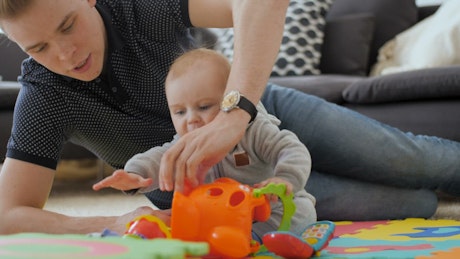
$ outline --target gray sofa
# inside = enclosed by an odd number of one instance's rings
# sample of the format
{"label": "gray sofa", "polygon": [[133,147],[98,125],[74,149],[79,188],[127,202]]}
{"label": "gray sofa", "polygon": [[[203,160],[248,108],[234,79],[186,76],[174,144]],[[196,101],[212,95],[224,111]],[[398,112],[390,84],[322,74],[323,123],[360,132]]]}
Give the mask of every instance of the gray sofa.
{"label": "gray sofa", "polygon": [[[412,133],[430,135],[460,141],[460,118],[455,111],[460,108],[460,65],[417,70],[383,76],[373,77],[368,76],[372,66],[376,63],[379,49],[389,40],[429,16],[435,13],[439,5],[417,7],[414,0],[335,0],[325,17],[324,42],[321,49],[322,53],[319,65],[320,75],[271,76],[270,81],[279,85],[296,89],[306,93],[318,96],[337,104],[351,109],[382,122]],[[213,31],[197,28],[193,33],[199,45],[219,49],[215,46],[217,34]]]}
{"label": "gray sofa", "polygon": [[[416,134],[432,135],[454,140],[460,141],[460,117],[457,112],[460,111],[460,65],[417,70],[376,77],[368,77],[371,66],[376,62],[379,48],[386,42],[399,33],[432,14],[437,10],[439,6],[430,6],[416,7],[414,1],[408,0],[336,0],[327,14],[324,42],[320,67],[322,74],[317,75],[278,77],[272,77],[270,81],[280,85],[297,89],[306,93],[315,95],[406,131]],[[368,27],[365,20],[373,16],[373,30]]]}
{"label": "gray sofa", "polygon": [[[371,66],[375,63],[378,49],[388,40],[436,11],[437,6],[417,7],[414,0],[336,0],[326,15],[325,35],[320,65],[321,75],[315,75],[271,77],[271,82],[287,87],[295,88],[306,93],[319,96],[327,100],[346,107],[388,124],[416,134],[428,134],[460,141],[460,118],[457,114],[460,109],[460,66],[445,67],[428,69],[372,78],[367,76]],[[8,44],[6,39],[0,39],[0,55],[2,59],[0,66],[0,74],[5,82],[0,82],[0,158],[4,158],[6,146],[10,133],[14,104],[19,88],[17,83],[8,81],[15,81],[20,72],[20,61],[26,57],[14,44]],[[90,152],[76,145],[70,143],[65,147],[62,159],[72,159],[95,157]],[[199,44],[209,46],[216,41],[215,35],[207,29],[195,29],[191,31]]]}
{"label": "gray sofa", "polygon": [[[269,81],[279,85],[296,89],[306,93],[321,97],[329,101],[346,107],[390,125],[415,134],[432,135],[449,139],[460,141],[460,118],[457,114],[460,108],[460,65],[416,70],[383,76],[373,77],[368,76],[372,66],[376,63],[379,49],[390,39],[436,12],[438,5],[417,7],[414,0],[335,0],[325,16],[324,40],[319,67],[321,75],[272,76]],[[220,49],[215,46],[217,33],[204,29],[197,29],[194,33],[199,45]]]}

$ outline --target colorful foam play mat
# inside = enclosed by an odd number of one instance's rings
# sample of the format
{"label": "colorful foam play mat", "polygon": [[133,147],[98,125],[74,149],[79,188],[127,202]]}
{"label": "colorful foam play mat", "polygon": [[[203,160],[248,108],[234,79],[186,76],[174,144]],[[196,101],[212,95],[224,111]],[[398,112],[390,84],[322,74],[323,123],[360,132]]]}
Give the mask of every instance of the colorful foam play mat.
{"label": "colorful foam play mat", "polygon": [[423,259],[433,258],[442,259],[460,259],[460,221],[449,220],[404,219],[406,220],[377,221],[365,222],[336,222],[335,238],[331,240],[329,246],[321,252],[320,258],[397,258],[404,259],[408,258]]}
{"label": "colorful foam play mat", "polygon": [[[435,258],[440,259],[460,259],[460,221],[447,220],[404,219],[406,220],[373,221],[369,222],[335,222],[335,236],[330,242],[328,247],[313,258],[357,259],[362,258],[397,258],[404,259],[408,258],[421,259]],[[118,237],[109,237],[99,238],[82,235],[62,235],[26,234],[0,236],[0,258],[45,258],[49,259],[60,258],[70,259],[75,258],[98,258],[113,259],[117,258],[136,259],[151,259],[199,258],[207,254],[208,249],[206,243],[194,242],[183,242],[178,240],[164,239],[143,240],[139,239],[125,239]],[[271,258],[267,254],[257,258]]]}

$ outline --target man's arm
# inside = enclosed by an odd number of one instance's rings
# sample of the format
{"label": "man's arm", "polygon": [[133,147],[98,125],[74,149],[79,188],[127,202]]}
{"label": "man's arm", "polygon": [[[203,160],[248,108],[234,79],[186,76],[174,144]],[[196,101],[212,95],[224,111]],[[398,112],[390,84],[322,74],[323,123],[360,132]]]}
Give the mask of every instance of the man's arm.
{"label": "man's arm", "polygon": [[[197,27],[234,27],[234,55],[230,75],[227,83],[226,92],[237,90],[256,105],[260,99],[267,83],[280,46],[283,32],[286,12],[289,0],[189,0],[189,13],[192,24]],[[167,190],[175,189],[182,192],[184,180],[188,179],[194,186],[198,183],[196,174],[199,168],[205,171],[223,158],[226,154],[242,137],[250,119],[250,115],[243,110],[237,109],[228,113],[220,112],[214,121],[205,126],[186,134],[171,148],[163,156],[160,169],[160,185],[165,186]]]}
{"label": "man's arm", "polygon": [[42,210],[48,198],[52,185],[55,171],[44,167],[21,161],[9,158],[6,158],[0,174],[0,214],[2,218],[0,222],[0,234],[9,234],[23,232],[36,232],[57,234],[72,233],[80,233],[85,234],[93,232],[101,232],[104,228],[108,228],[119,233],[123,233],[127,222],[140,215],[147,214],[154,214],[165,220],[168,225],[170,220],[167,215],[146,207],[143,207],[119,217],[71,217],[44,210]]}
{"label": "man's arm", "polygon": [[276,58],[278,54],[283,33],[286,11],[290,0],[224,0],[220,1],[208,0],[189,0],[189,13],[192,24],[197,27],[233,27],[234,31],[234,52],[231,72],[227,84],[226,92],[233,90],[238,90],[256,105],[259,101],[268,81],[271,72]]}

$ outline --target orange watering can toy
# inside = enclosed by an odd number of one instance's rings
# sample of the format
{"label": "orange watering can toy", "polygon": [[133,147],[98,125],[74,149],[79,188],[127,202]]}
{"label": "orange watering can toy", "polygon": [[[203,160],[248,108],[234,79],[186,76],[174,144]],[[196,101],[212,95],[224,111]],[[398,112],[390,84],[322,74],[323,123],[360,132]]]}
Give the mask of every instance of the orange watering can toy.
{"label": "orange watering can toy", "polygon": [[177,192],[174,193],[172,205],[171,230],[172,237],[187,241],[202,241],[207,242],[210,246],[210,255],[238,258],[244,257],[255,252],[260,248],[260,244],[252,239],[251,231],[253,221],[266,221],[270,216],[271,211],[269,202],[265,195],[255,196],[251,187],[242,184],[230,178],[219,178],[211,184],[202,185],[194,189],[187,195]]}
{"label": "orange watering can toy", "polygon": [[[293,252],[291,247],[286,246],[286,241],[296,239],[294,250],[299,251],[306,247],[313,251],[301,238],[292,236],[289,232],[292,217],[295,212],[295,205],[293,201],[293,194],[285,195],[286,186],[281,184],[270,184],[262,188],[255,189],[229,178],[219,178],[212,183],[201,185],[185,194],[174,192],[172,205],[171,224],[169,229],[159,218],[149,215],[138,217],[127,225],[127,230],[124,236],[129,237],[148,239],[161,238],[170,238],[187,241],[207,243],[209,247],[208,257],[229,258],[243,258],[251,254],[270,252],[265,246],[252,239],[252,225],[254,221],[267,221],[271,213],[270,203],[264,194],[275,194],[282,200],[284,210],[282,219],[277,231],[264,238],[273,250],[280,251],[280,255],[295,255],[287,257],[296,258],[310,258],[311,252],[306,256],[299,257],[297,252]],[[286,252],[284,247],[288,248]]]}

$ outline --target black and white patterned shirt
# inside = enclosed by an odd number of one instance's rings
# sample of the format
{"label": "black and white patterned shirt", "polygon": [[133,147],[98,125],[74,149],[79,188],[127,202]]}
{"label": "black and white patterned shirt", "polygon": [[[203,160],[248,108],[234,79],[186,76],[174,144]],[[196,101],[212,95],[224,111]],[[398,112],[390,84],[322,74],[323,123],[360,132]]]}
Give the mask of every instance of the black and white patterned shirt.
{"label": "black and white patterned shirt", "polygon": [[138,153],[171,140],[175,133],[169,113],[163,85],[169,66],[174,59],[183,52],[182,39],[187,37],[188,29],[191,25],[189,17],[187,0],[98,0],[97,7],[103,18],[109,43],[109,53],[104,70],[105,74],[90,82],[85,82],[55,74],[31,59],[24,61],[22,69],[21,90],[16,104],[12,134],[8,144],[7,157],[29,162],[55,169],[64,142],[69,141],[85,146],[115,168],[122,168],[127,160]]}

